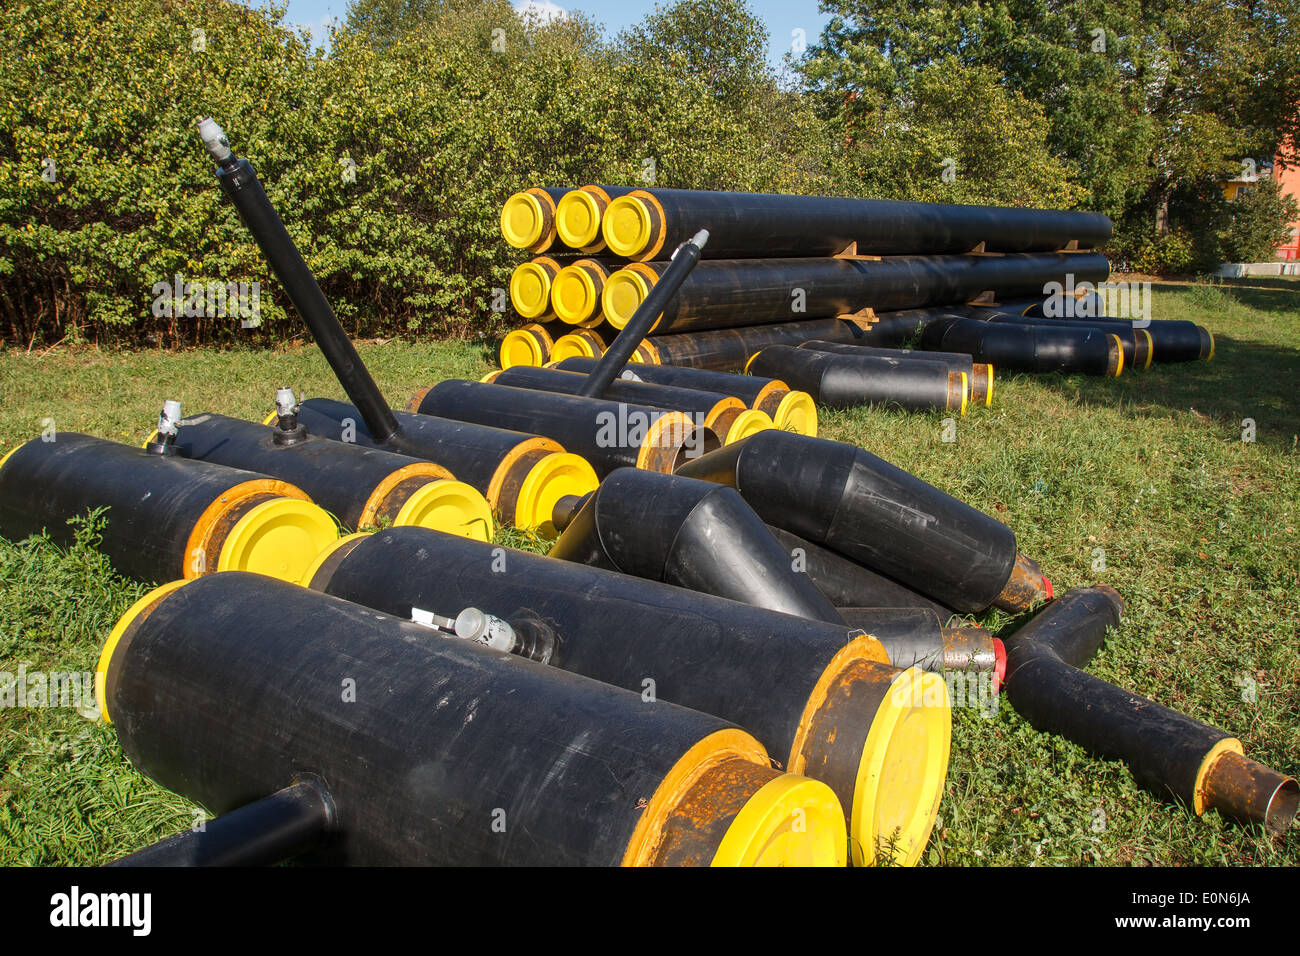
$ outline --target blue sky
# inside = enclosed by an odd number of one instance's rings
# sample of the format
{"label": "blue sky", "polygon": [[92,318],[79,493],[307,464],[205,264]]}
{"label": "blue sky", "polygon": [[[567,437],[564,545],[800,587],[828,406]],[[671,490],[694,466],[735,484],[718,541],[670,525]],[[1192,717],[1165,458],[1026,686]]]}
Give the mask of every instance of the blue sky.
{"label": "blue sky", "polygon": [[[751,6],[767,24],[771,43],[769,62],[779,70],[782,58],[794,42],[794,30],[803,30],[807,44],[814,43],[829,17],[819,12],[817,0],[750,0]],[[610,36],[639,21],[654,9],[654,0],[517,0],[516,8],[529,1],[540,8],[582,12],[603,25]],[[331,17],[344,18],[348,0],[288,0],[287,21],[310,27],[316,37],[323,37],[323,27]],[[259,0],[245,0],[256,6]]]}

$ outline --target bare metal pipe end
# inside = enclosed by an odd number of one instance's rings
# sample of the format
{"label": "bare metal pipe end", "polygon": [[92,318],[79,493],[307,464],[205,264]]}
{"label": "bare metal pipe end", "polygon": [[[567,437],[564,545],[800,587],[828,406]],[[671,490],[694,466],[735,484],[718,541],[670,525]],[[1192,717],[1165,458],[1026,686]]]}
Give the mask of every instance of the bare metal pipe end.
{"label": "bare metal pipe end", "polygon": [[1295,780],[1241,754],[1226,750],[1210,766],[1203,783],[1205,806],[1217,809],[1221,814],[1249,824],[1261,824],[1273,836],[1282,836],[1294,820],[1300,807],[1300,787]]}
{"label": "bare metal pipe end", "polygon": [[1018,613],[1026,610],[1039,601],[1050,600],[1053,596],[1050,585],[1038,562],[1018,553],[1010,575],[1000,594],[994,602],[994,606],[1011,613]]}
{"label": "bare metal pipe end", "polygon": [[196,128],[205,146],[214,159],[222,164],[232,158],[233,154],[226,134],[220,125],[210,117],[196,119]]}

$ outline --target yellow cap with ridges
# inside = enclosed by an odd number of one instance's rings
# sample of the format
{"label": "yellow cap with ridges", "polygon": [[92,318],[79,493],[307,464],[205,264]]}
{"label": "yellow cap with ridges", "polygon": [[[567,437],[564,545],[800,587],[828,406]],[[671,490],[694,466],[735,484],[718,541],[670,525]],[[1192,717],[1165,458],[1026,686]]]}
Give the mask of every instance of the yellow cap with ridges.
{"label": "yellow cap with ridges", "polygon": [[911,866],[920,858],[930,834],[944,789],[951,743],[951,703],[943,676],[911,667],[896,676],[876,712],[865,741],[854,788],[849,827],[851,849],[855,865],[868,864],[889,853],[896,864]]}
{"label": "yellow cap with ridges", "polygon": [[585,249],[601,241],[601,228],[602,212],[600,203],[594,195],[581,189],[568,191],[557,203],[555,218],[558,236],[565,244],[574,249]]}
{"label": "yellow cap with ridges", "polygon": [[585,323],[599,315],[601,304],[601,291],[587,268],[573,263],[561,270],[552,282],[551,295],[552,306],[557,316],[563,321],[573,326]]}
{"label": "yellow cap with ridges", "polygon": [[517,497],[513,522],[516,527],[524,529],[538,529],[543,536],[553,536],[556,532],[553,520],[555,506],[563,498],[569,496],[581,497],[595,490],[599,484],[599,479],[592,466],[584,457],[568,452],[555,452],[547,455],[532,466],[521,485]]}
{"label": "yellow cap with ridges", "polygon": [[717,867],[818,866],[845,866],[846,831],[843,809],[831,788],[821,782],[791,774],[783,774],[767,782],[744,804],[727,829],[710,864]]}
{"label": "yellow cap with ridges", "polygon": [[734,419],[724,439],[724,444],[730,444],[748,437],[755,433],[775,427],[772,418],[761,410],[748,409],[739,413]]}
{"label": "yellow cap with ridges", "polygon": [[489,541],[493,538],[494,528],[490,506],[482,494],[465,482],[447,479],[433,481],[418,488],[405,502],[392,522],[394,527],[415,526],[481,541]]}
{"label": "yellow cap with ridges", "polygon": [[313,503],[298,499],[277,497],[257,504],[239,519],[221,544],[216,571],[238,570],[262,574],[295,583],[324,547],[339,536],[338,527],[328,513]]}
{"label": "yellow cap with ridges", "polygon": [[509,282],[509,296],[512,306],[519,315],[528,319],[535,319],[543,317],[550,311],[551,303],[552,272],[544,262],[530,261],[517,266],[512,273]]}
{"label": "yellow cap with ridges", "polygon": [[113,655],[120,641],[132,624],[146,612],[150,610],[164,597],[188,583],[185,578],[167,583],[148,592],[131,606],[117,621],[101,651],[96,667],[95,678],[95,691],[98,708],[101,716],[107,723],[112,723],[107,704],[107,676]]}
{"label": "yellow cap with ridges", "polygon": [[518,366],[541,366],[548,360],[553,343],[548,334],[537,328],[527,327],[510,331],[503,338],[498,349],[498,357],[502,370]]}
{"label": "yellow cap with ridges", "polygon": [[589,336],[575,333],[563,336],[557,339],[551,353],[552,360],[558,362],[571,357],[598,358],[603,354],[603,347],[598,350],[595,344]]}
{"label": "yellow cap with ridges", "polygon": [[538,196],[529,192],[518,192],[511,195],[503,205],[500,220],[501,234],[512,247],[523,249],[529,248],[540,242],[550,226],[550,214]]}
{"label": "yellow cap with ridges", "polygon": [[602,296],[602,307],[606,319],[614,328],[622,329],[631,320],[637,309],[648,295],[652,284],[651,280],[639,270],[624,268],[615,272],[606,280]]}
{"label": "yellow cap with ridges", "polygon": [[771,416],[775,427],[783,430],[816,438],[818,431],[818,418],[816,406],[810,394],[802,391],[794,390],[785,395],[781,400],[775,413]]}
{"label": "yellow cap with ridges", "polygon": [[971,393],[971,387],[970,376],[965,371],[960,372],[961,390],[960,417],[967,414],[969,398]]}
{"label": "yellow cap with ridges", "polygon": [[605,211],[601,227],[606,244],[614,254],[628,258],[635,258],[653,243],[654,229],[650,211],[644,200],[634,195],[625,195],[612,201]]}
{"label": "yellow cap with ridges", "polygon": [[995,367],[991,364],[987,364],[987,385],[985,397],[985,403],[986,407],[991,407],[993,399],[995,376]]}

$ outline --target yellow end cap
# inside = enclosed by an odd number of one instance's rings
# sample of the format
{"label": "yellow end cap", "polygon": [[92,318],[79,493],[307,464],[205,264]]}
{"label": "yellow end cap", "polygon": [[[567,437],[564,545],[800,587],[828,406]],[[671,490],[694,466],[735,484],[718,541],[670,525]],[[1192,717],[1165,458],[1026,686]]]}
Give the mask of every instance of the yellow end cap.
{"label": "yellow end cap", "polygon": [[518,366],[540,366],[545,363],[548,356],[538,338],[526,329],[519,329],[507,333],[503,338],[499,348],[499,362],[503,370]]}
{"label": "yellow end cap", "polygon": [[650,291],[650,285],[645,276],[638,271],[630,269],[621,269],[611,274],[606,281],[602,295],[602,308],[606,319],[614,328],[623,329],[633,316]]}
{"label": "yellow end cap", "polygon": [[[4,464],[23,446],[19,445],[11,449],[0,458],[0,468],[3,468]],[[152,437],[145,442],[151,441]]]}
{"label": "yellow end cap", "polygon": [[551,353],[552,359],[557,362],[573,357],[596,358],[600,356],[592,342],[586,337],[574,334],[569,334],[557,339]]}
{"label": "yellow end cap", "polygon": [[552,280],[547,270],[535,262],[526,262],[517,267],[512,273],[509,282],[509,296],[512,306],[518,314],[528,319],[537,319],[549,312]]}
{"label": "yellow end cap", "polygon": [[1233,753],[1244,757],[1244,749],[1239,739],[1231,737],[1224,737],[1215,742],[1210,749],[1204,756],[1199,766],[1193,789],[1193,809],[1197,816],[1203,815],[1209,807],[1205,791],[1206,785],[1206,780],[1213,765],[1223,753]]}
{"label": "yellow end cap", "polygon": [[510,196],[503,205],[500,220],[501,234],[512,247],[523,249],[530,248],[542,239],[546,217],[540,201],[537,197],[522,191]]}
{"label": "yellow end cap", "polygon": [[986,407],[991,407],[993,398],[995,375],[995,370],[993,364],[987,364],[987,386],[985,403]]}
{"label": "yellow end cap", "polygon": [[471,486],[463,482],[449,479],[439,479],[422,486],[409,497],[393,520],[393,527],[416,526],[485,542],[492,540],[494,529],[490,506],[484,496]]}
{"label": "yellow end cap", "polygon": [[1152,337],[1147,329],[1143,328],[1134,330],[1142,333],[1146,337],[1147,345],[1147,351],[1146,360],[1144,364],[1144,369],[1149,369],[1153,361],[1154,351],[1154,345]]}
{"label": "yellow end cap", "polygon": [[338,538],[325,547],[316,557],[297,582],[301,586],[310,588],[312,582],[323,566],[335,553],[353,541],[370,536],[374,531],[366,531],[349,533]]}
{"label": "yellow end cap", "polygon": [[551,293],[552,308],[561,320],[572,325],[578,325],[592,319],[598,312],[600,305],[600,296],[590,275],[586,269],[572,264],[561,270],[552,282]]}
{"label": "yellow end cap", "polygon": [[1212,360],[1215,354],[1215,339],[1211,330],[1206,329],[1206,332],[1210,340],[1210,348],[1206,357],[1206,361]]}
{"label": "yellow end cap", "polygon": [[818,417],[815,403],[808,393],[795,390],[783,397],[772,419],[776,428],[816,438],[818,432]]}
{"label": "yellow end cap", "polygon": [[760,353],[761,352],[756,352],[750,356],[744,365],[742,371],[746,375],[751,375],[750,369],[753,363]]}
{"label": "yellow end cap", "polygon": [[960,416],[964,417],[967,413],[968,403],[971,387],[970,376],[965,372],[960,372],[962,394],[960,410]]}
{"label": "yellow end cap", "polygon": [[107,708],[106,689],[107,675],[112,658],[118,644],[132,623],[144,612],[166,595],[189,583],[185,578],[167,583],[148,592],[131,606],[119,619],[112,630],[99,656],[95,674],[95,692],[98,709],[105,722],[113,723]]}
{"label": "yellow end cap", "polygon": [[545,456],[533,466],[523,480],[517,498],[513,524],[521,529],[536,529],[545,537],[554,537],[557,533],[553,522],[554,508],[559,500],[567,496],[584,496],[599,486],[599,479],[591,464],[579,455],[566,452],[557,452]]}
{"label": "yellow end cap", "polygon": [[501,374],[502,370],[493,370],[484,374],[479,381],[482,383],[492,383]]}
{"label": "yellow end cap", "polygon": [[1112,334],[1108,337],[1113,339],[1118,349],[1118,358],[1114,377],[1119,377],[1123,371],[1124,365],[1124,353],[1121,341],[1117,335]]}
{"label": "yellow end cap", "polygon": [[847,837],[843,809],[831,789],[821,782],[790,774],[783,774],[762,786],[743,806],[726,831],[711,862],[714,867],[845,866]]}
{"label": "yellow end cap", "polygon": [[650,246],[653,239],[653,230],[650,212],[643,199],[630,195],[625,195],[612,201],[607,208],[603,217],[601,228],[606,244],[614,254],[628,258],[634,258]]}
{"label": "yellow end cap", "polygon": [[747,409],[736,416],[724,439],[724,444],[731,444],[758,432],[776,427],[773,420],[766,412],[754,409]]}
{"label": "yellow end cap", "polygon": [[579,249],[593,245],[601,238],[601,210],[595,197],[589,193],[581,190],[572,190],[564,195],[557,205],[555,217],[557,232],[561,240],[570,248]]}
{"label": "yellow end cap", "polygon": [[944,788],[951,744],[951,705],[943,675],[911,667],[896,676],[875,715],[865,741],[856,780],[849,824],[850,844],[855,865],[872,864],[880,854],[892,850],[894,864],[912,866],[919,860],[930,834]]}
{"label": "yellow end cap", "polygon": [[217,563],[217,571],[239,570],[257,573],[296,583],[325,547],[339,537],[339,529],[327,512],[309,501],[281,497],[262,502],[251,509],[236,523],[222,544]]}

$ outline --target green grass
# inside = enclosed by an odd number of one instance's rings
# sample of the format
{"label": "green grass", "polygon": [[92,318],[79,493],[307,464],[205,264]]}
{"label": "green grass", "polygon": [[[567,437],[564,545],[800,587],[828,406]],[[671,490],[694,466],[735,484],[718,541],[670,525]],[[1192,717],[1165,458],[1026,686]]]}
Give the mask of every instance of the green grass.
{"label": "green grass", "polygon": [[[1285,772],[1300,774],[1300,514],[1300,349],[1300,282],[1245,279],[1227,283],[1157,286],[1155,317],[1198,320],[1217,335],[1214,362],[1155,367],[1110,380],[1059,376],[998,376],[995,405],[959,420],[955,444],[941,441],[943,416],[865,409],[823,414],[823,435],[860,444],[1011,525],[1024,552],[1041,560],[1058,590],[1099,581],[1115,586],[1128,601],[1125,619],[1090,669],[1106,679],[1232,732],[1251,755]],[[1137,788],[1124,765],[1092,759],[1078,746],[1033,730],[1004,704],[991,719],[971,710],[956,711],[949,781],[926,860],[942,864],[1300,865],[1300,828],[1278,842],[1209,814],[1203,817]],[[136,442],[150,431],[163,397],[180,397],[189,413],[210,410],[259,419],[270,409],[273,388],[284,384],[314,396],[343,397],[314,346],[265,351],[11,354],[0,359],[0,449],[36,435],[48,417],[60,428]],[[0,863],[97,863],[189,825],[195,808],[133,772],[110,731],[67,710],[0,710]],[[142,588],[114,578],[86,542],[65,552],[39,541],[0,542],[0,668],[89,670],[113,620]],[[447,377],[479,377],[491,367],[481,345],[393,343],[358,347],[391,402],[401,405],[417,387]],[[994,611],[976,619],[999,631],[1021,623]],[[517,530],[504,529],[502,542],[538,549]],[[1255,420],[1256,442],[1241,441],[1244,418]],[[1254,700],[1242,700],[1245,681],[1253,681]],[[1105,570],[1092,569],[1102,548]]]}

